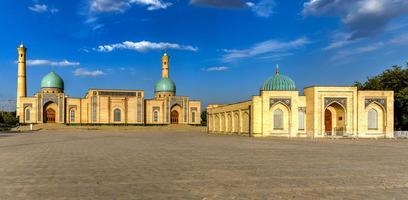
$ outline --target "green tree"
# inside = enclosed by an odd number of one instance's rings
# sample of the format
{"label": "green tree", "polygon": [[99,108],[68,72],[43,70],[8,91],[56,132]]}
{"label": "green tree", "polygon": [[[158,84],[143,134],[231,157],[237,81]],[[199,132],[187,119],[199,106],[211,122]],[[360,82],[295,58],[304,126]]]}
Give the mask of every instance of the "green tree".
{"label": "green tree", "polygon": [[207,111],[203,111],[201,114],[201,124],[204,126],[208,125],[207,124]]}
{"label": "green tree", "polygon": [[15,118],[15,113],[11,112],[7,112],[3,113],[3,116],[2,116],[4,123],[5,124],[9,126],[13,126],[17,125],[18,121],[16,117]]}
{"label": "green tree", "polygon": [[390,69],[385,70],[383,73],[373,77],[368,77],[366,82],[363,83],[359,82],[354,83],[359,89],[366,90],[390,90],[394,91],[394,123],[395,129],[400,130],[408,130],[408,62],[406,67],[394,66]]}
{"label": "green tree", "polygon": [[1,112],[0,115],[0,124],[4,123],[3,116],[3,112]]}

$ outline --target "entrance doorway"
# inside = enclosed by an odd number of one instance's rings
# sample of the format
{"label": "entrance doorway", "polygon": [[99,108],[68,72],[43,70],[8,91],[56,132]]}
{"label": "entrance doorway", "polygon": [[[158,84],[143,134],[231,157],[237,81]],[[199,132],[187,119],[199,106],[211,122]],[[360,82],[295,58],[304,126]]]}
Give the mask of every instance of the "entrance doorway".
{"label": "entrance doorway", "polygon": [[343,136],[346,131],[346,112],[344,107],[338,103],[337,102],[333,102],[325,109],[324,116],[325,135],[328,136]]}
{"label": "entrance doorway", "polygon": [[55,121],[56,113],[54,109],[50,108],[49,107],[46,111],[45,109],[44,116],[44,122],[47,123],[55,123]]}
{"label": "entrance doorway", "polygon": [[175,110],[174,109],[171,113],[171,124],[178,124],[179,122],[179,113]]}

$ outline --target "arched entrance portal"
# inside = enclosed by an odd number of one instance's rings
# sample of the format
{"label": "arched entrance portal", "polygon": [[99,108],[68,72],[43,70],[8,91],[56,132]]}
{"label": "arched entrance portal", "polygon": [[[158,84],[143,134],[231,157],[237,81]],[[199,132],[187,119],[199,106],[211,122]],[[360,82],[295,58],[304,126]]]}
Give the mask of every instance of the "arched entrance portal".
{"label": "arched entrance portal", "polygon": [[174,109],[171,113],[171,124],[178,124],[179,122],[179,113],[175,110]]}
{"label": "arched entrance portal", "polygon": [[346,122],[345,115],[346,113],[344,107],[337,103],[338,102],[334,102],[328,106],[325,110],[324,117],[325,117],[324,121],[325,129],[326,136],[343,136],[343,135],[346,131],[346,126],[345,128]]}
{"label": "arched entrance portal", "polygon": [[46,123],[54,123],[58,121],[58,117],[56,116],[59,116],[57,112],[58,112],[58,105],[56,103],[52,102],[49,102],[45,104],[43,108],[43,122]]}
{"label": "arched entrance portal", "polygon": [[171,107],[170,112],[170,123],[172,124],[176,124],[183,123],[184,121],[184,116],[183,118],[184,112],[182,106],[178,105],[180,104],[175,104],[175,105]]}
{"label": "arched entrance portal", "polygon": [[56,115],[55,110],[51,108],[47,108],[49,109],[45,110],[44,115],[44,123],[55,123],[55,119]]}

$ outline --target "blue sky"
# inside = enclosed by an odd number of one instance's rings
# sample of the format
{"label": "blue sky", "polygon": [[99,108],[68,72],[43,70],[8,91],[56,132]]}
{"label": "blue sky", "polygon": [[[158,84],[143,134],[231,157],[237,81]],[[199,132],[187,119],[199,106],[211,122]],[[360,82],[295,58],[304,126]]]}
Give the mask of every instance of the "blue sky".
{"label": "blue sky", "polygon": [[408,42],[408,2],[404,0],[250,0],[79,0],[62,1],[41,0],[7,0],[1,2],[0,13],[0,101],[15,99],[16,77],[16,48],[22,40],[28,48],[28,92],[30,96],[39,91],[41,78],[53,69],[64,78],[66,95],[77,97],[83,97],[89,88],[123,89],[140,89],[145,90],[147,98],[152,98],[154,85],[161,77],[161,56],[166,49],[171,57],[170,76],[176,82],[178,95],[187,95],[194,99],[202,100],[205,105],[209,103],[228,103],[245,100],[258,93],[263,81],[273,74],[278,63],[282,73],[292,78],[301,92],[305,86],[316,85],[350,85],[357,81],[364,81],[367,76],[372,76],[395,64],[403,65],[407,62]]}

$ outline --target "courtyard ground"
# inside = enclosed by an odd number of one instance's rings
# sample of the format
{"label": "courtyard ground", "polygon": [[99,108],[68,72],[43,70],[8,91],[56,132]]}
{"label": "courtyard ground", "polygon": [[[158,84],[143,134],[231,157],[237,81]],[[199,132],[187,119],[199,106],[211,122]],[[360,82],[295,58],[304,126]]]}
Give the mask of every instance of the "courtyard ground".
{"label": "courtyard ground", "polygon": [[192,127],[173,127],[110,127],[100,128],[90,127],[50,128],[28,133],[0,133],[0,199],[59,199],[247,199],[408,199],[408,140],[329,140],[266,138],[251,138],[239,136],[207,135],[204,128]]}

